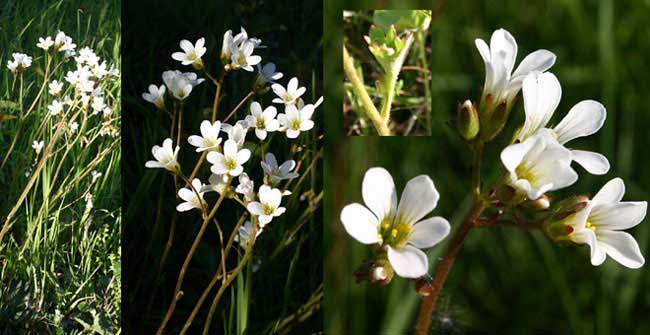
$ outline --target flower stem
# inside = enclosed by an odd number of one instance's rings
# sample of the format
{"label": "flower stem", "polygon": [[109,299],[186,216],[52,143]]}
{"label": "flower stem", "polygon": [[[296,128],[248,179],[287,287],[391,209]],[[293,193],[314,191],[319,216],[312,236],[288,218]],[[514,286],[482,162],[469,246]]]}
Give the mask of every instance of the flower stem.
{"label": "flower stem", "polygon": [[212,113],[211,117],[211,121],[213,124],[216,120],[217,115],[218,107],[223,80],[225,75],[225,71],[223,71],[221,76],[218,82],[216,82],[216,90],[215,97],[213,103]]}
{"label": "flower stem", "polygon": [[423,70],[421,72],[423,76],[425,99],[425,119],[428,136],[432,134],[432,104],[430,86],[431,77],[430,76],[430,72],[428,69],[428,62],[426,56],[426,31],[422,31],[417,34],[417,38],[419,53],[420,61],[421,65],[420,66]]}
{"label": "flower stem", "polygon": [[343,45],[343,64],[346,75],[352,84],[355,93],[360,99],[366,114],[371,120],[380,136],[391,136],[391,133],[387,125],[387,121],[382,118],[371,99],[363,83],[357,75],[352,58],[348,53],[346,47]]}
{"label": "flower stem", "polygon": [[224,123],[228,121],[236,112],[237,110],[241,108],[244,103],[254,94],[254,91],[252,91],[248,93],[239,103],[228,115],[222,122]]}

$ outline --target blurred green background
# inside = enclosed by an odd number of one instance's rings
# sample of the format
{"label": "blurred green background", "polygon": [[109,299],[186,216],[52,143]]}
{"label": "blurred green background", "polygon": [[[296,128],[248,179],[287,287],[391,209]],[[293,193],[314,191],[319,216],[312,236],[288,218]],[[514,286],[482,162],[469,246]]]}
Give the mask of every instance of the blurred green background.
{"label": "blurred green background", "polygon": [[[123,328],[125,334],[151,334],[157,329],[169,305],[180,268],[201,224],[199,211],[178,214],[172,248],[164,266],[159,268],[177,203],[171,176],[162,170],[145,169],[144,162],[151,159],[151,148],[169,136],[169,117],[141,98],[150,83],[162,84],[161,73],[166,70],[196,71],[171,58],[172,53],[180,50],[180,39],[195,40],[205,37],[207,52],[203,57],[207,70],[216,78],[222,66],[219,59],[223,34],[230,28],[236,35],[243,26],[251,37],[259,37],[267,48],[255,50],[264,63],[273,62],[284,76],[279,82],[285,85],[294,75],[307,90],[303,97],[308,104],[322,95],[322,2],[316,1],[298,2],[287,0],[269,2],[256,0],[243,2],[194,0],[185,2],[147,0],[125,2],[123,9],[124,33],[123,91],[124,117],[122,133],[123,145],[124,240],[123,245]],[[251,264],[260,265],[252,276],[250,297],[237,300],[237,282],[226,291],[215,314],[211,334],[234,334],[238,318],[244,317],[238,308],[248,310],[248,334],[265,333],[300,308],[322,284],[322,226],[320,206],[296,234],[292,232],[308,202],[322,189],[322,169],[319,161],[311,174],[304,174],[305,165],[299,172],[307,177],[294,195],[282,201],[288,212],[273,221],[257,239]],[[209,225],[190,264],[183,286],[184,296],[179,302],[167,328],[168,334],[177,334],[219,265],[219,239],[215,225]],[[194,88],[185,105],[179,159],[186,175],[200,157],[187,142],[187,136],[198,133],[201,120],[209,119],[215,91],[213,85],[207,81]],[[218,118],[222,121],[249,91],[256,72],[234,71],[225,77]],[[304,144],[310,138],[315,150],[323,145],[317,139],[322,132],[322,108],[314,112],[315,128],[295,141],[289,141],[280,133],[271,134],[266,142],[279,160],[286,160],[292,143]],[[217,214],[227,239],[243,209],[233,201],[224,201]],[[322,330],[322,314],[318,310],[300,323],[290,323],[289,328],[299,335]],[[255,150],[245,168],[258,189],[262,178],[259,150]],[[189,334],[200,333],[217,289],[214,288],[197,316]],[[265,107],[270,105],[274,94],[271,90],[266,96],[253,98]],[[228,123],[242,119],[249,113],[247,103]],[[207,182],[209,164],[204,163],[198,175],[203,182]],[[234,269],[237,259],[232,251],[228,268]],[[212,206],[217,199],[214,192],[205,196]],[[255,136],[249,131],[247,141],[254,144]]]}
{"label": "blurred green background", "polygon": [[[650,160],[644,151],[650,144],[650,139],[644,132],[650,125],[647,105],[650,94],[647,63],[650,52],[649,1],[543,1],[532,4],[518,1],[431,2],[430,1],[357,1],[354,7],[342,1],[325,1],[325,67],[326,84],[327,138],[325,224],[326,272],[325,331],[329,334],[410,334],[419,303],[412,283],[398,278],[387,287],[372,287],[366,283],[356,284],[352,273],[363,259],[370,256],[370,248],[355,241],[345,233],[338,217],[344,204],[360,201],[363,173],[371,166],[384,166],[392,173],[400,192],[409,179],[421,173],[431,176],[442,196],[434,215],[447,216],[453,229],[457,228],[469,205],[469,152],[454,132],[455,105],[467,98],[477,99],[484,80],[484,65],[474,45],[474,38],[488,40],[495,29],[504,28],[512,33],[519,45],[517,63],[529,52],[542,48],[553,51],[559,58],[552,69],[562,84],[563,96],[552,123],[558,122],[574,104],[584,99],[600,100],[607,108],[608,117],[604,127],[595,135],[571,143],[573,147],[601,152],[609,158],[612,168],[606,176],[590,176],[581,167],[575,166],[581,179],[570,188],[553,194],[558,198],[577,193],[596,193],[611,177],[623,177],[627,187],[625,200],[650,200]],[[471,231],[443,290],[434,319],[434,333],[544,334],[646,334],[650,332],[647,316],[650,311],[650,272],[647,265],[639,270],[630,270],[611,260],[598,268],[590,265],[588,247],[562,247],[552,244],[539,232],[529,232],[513,228],[491,228]],[[341,60],[342,10],[371,8],[432,8],[433,136],[429,138],[349,138],[343,135],[341,114],[343,77]],[[521,100],[514,108],[507,128],[487,149],[483,173],[488,183],[499,175],[498,153],[514,130],[524,120]],[[647,259],[650,242],[650,219],[631,230]],[[445,242],[429,251],[432,274],[438,258],[447,248]]]}

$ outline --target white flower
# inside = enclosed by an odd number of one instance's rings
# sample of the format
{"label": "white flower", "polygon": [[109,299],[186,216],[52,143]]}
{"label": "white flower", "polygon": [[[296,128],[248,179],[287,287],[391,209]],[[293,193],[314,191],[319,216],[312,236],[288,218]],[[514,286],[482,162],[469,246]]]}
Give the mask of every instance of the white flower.
{"label": "white flower", "polygon": [[398,205],[397,192],[391,175],[385,169],[377,167],[368,170],[365,175],[362,186],[362,195],[366,206],[356,203],[345,206],[341,212],[340,218],[348,234],[363,244],[373,244],[378,243],[387,250],[387,257],[396,274],[405,278],[420,278],[428,273],[428,259],[426,255],[421,249],[433,247],[445,238],[451,229],[447,220],[438,216],[422,219],[437,206],[439,195],[432,180],[426,175],[416,176],[408,182],[403,192],[401,200]]}
{"label": "white flower", "polygon": [[643,266],[645,261],[638,244],[632,235],[623,231],[639,224],[645,218],[647,210],[647,202],[621,202],[625,191],[625,186],[623,180],[615,177],[602,187],[584,209],[566,218],[563,223],[570,227],[568,238],[572,241],[579,244],[589,244],[591,251],[591,263],[596,266],[601,265],[608,255],[616,261],[626,267],[635,269]]}
{"label": "white flower", "polygon": [[50,36],[45,37],[47,38],[43,38],[41,37],[40,36],[39,41],[36,45],[37,47],[42,49],[46,51],[53,45],[54,45],[54,42]]}
{"label": "white flower", "polygon": [[203,194],[200,190],[202,189],[203,185],[199,179],[197,178],[192,180],[192,187],[178,189],[178,197],[185,201],[176,206],[177,211],[182,212],[188,211],[194,208],[201,209],[204,204]]}
{"label": "white flower", "polygon": [[500,158],[507,171],[506,184],[514,188],[519,195],[524,195],[530,200],[536,200],[546,192],[563,188],[573,184],[578,179],[578,175],[571,167],[571,152],[561,145],[547,133],[541,133],[525,140],[524,142],[510,145],[501,152]]}
{"label": "white flower", "polygon": [[19,70],[25,69],[31,66],[32,62],[32,57],[22,53],[14,53],[12,55],[13,57],[13,61],[8,61],[7,67],[13,72],[15,72]]}
{"label": "white flower", "polygon": [[100,60],[100,56],[99,58],[92,49],[88,47],[85,47],[80,50],[79,51],[79,56],[75,58],[75,61],[79,64],[86,64],[90,66],[90,67],[94,67],[98,65]]}
{"label": "white flower", "polygon": [[49,89],[49,93],[54,96],[58,96],[62,90],[63,86],[63,83],[56,80],[54,80],[48,85]]}
{"label": "white flower", "polygon": [[230,64],[233,69],[238,69],[240,68],[246,71],[253,72],[253,66],[261,62],[261,57],[257,55],[252,55],[255,47],[255,43],[248,41],[244,41],[237,49],[232,51],[231,60],[231,64]]}
{"label": "white flower", "polygon": [[41,151],[44,145],[44,141],[38,141],[34,140],[32,144],[32,147],[35,151],[37,155],[40,154]]}
{"label": "white flower", "polygon": [[288,160],[283,163],[279,166],[278,165],[276,158],[273,153],[268,152],[265,156],[265,160],[260,163],[264,171],[269,177],[271,183],[276,184],[285,179],[292,179],[298,177],[299,174],[291,171],[296,167],[296,162],[293,160]]}
{"label": "white flower", "polygon": [[[562,121],[551,129],[545,128],[549,122],[561,99],[561,86],[555,75],[549,72],[545,73],[533,72],[524,78],[523,87],[523,94],[526,117],[524,125],[516,137],[521,141],[542,131],[547,131],[563,145],[573,139],[590,135],[598,131],[604,124],[606,117],[606,108],[597,101],[589,100],[584,100],[572,107]],[[571,150],[572,159],[582,166],[590,173],[600,175],[608,172],[610,165],[606,157],[598,153],[580,150]]]}
{"label": "white flower", "polygon": [[233,54],[242,48],[243,44],[247,42],[252,44],[254,48],[260,47],[261,40],[256,38],[250,38],[249,40],[246,30],[241,26],[241,32],[233,37],[231,29],[224,34],[223,42],[222,43],[221,58],[223,62],[227,62],[231,60]]}
{"label": "white flower", "polygon": [[111,113],[112,115],[112,109],[110,107],[106,106],[102,111],[102,113],[104,117],[108,117]]}
{"label": "white flower", "polygon": [[79,126],[79,124],[75,121],[71,123],[70,122],[69,127],[70,131],[74,133],[75,132],[78,130]]}
{"label": "white flower", "polygon": [[267,132],[271,132],[275,131],[279,129],[279,121],[275,119],[277,112],[276,108],[273,106],[268,106],[263,112],[261,105],[255,101],[251,103],[250,109],[251,115],[247,115],[245,119],[249,126],[255,128],[255,133],[259,140],[263,140],[267,137]]}
{"label": "white flower", "polygon": [[[227,186],[227,183],[229,179],[228,175],[223,175],[211,174],[209,178],[209,184],[201,187],[200,192],[216,192],[220,194],[223,193]],[[240,177],[241,179],[241,174]]]}
{"label": "white flower", "polygon": [[96,171],[97,170],[92,170],[91,173],[92,178],[92,182],[96,182],[95,181],[103,176],[103,173]]}
{"label": "white flower", "polygon": [[176,99],[183,100],[188,97],[194,87],[203,82],[204,79],[197,79],[197,75],[194,73],[182,73],[176,70],[174,71],[164,71],[162,77],[164,82],[168,89]]}
{"label": "white flower", "polygon": [[305,87],[298,87],[299,83],[297,78],[293,76],[290,80],[286,89],[282,85],[278,84],[273,84],[272,89],[278,97],[273,99],[273,102],[288,105],[295,104],[296,100],[305,93],[306,89]]}
{"label": "white flower", "polygon": [[102,112],[106,106],[103,97],[99,96],[94,96],[93,99],[92,108],[96,114],[97,113]]}
{"label": "white flower", "polygon": [[[251,235],[253,231],[253,226],[251,222],[247,220],[243,225],[239,227],[238,232],[234,239],[235,242],[238,242],[241,248],[245,248],[248,244],[251,239]],[[263,229],[259,228],[254,237],[254,241],[260,235]]]}
{"label": "white flower", "polygon": [[490,41],[490,46],[481,39],[476,39],[475,44],[485,64],[486,77],[483,91],[482,100],[489,95],[497,105],[505,101],[509,106],[521,88],[522,83],[526,75],[534,71],[538,71],[543,72],[547,70],[554,64],[556,57],[553,53],[547,50],[541,49],[535,51],[526,56],[521,62],[517,69],[513,71],[517,54],[517,44],[513,36],[507,31],[503,29],[499,29],[493,32]]}
{"label": "white flower", "polygon": [[76,44],[74,44],[71,37],[65,35],[64,31],[59,31],[55,37],[54,46],[56,50],[61,52],[65,52],[66,57],[70,57],[74,55],[74,49],[76,48]]}
{"label": "white flower", "polygon": [[278,115],[278,119],[280,123],[281,130],[286,131],[287,138],[297,138],[300,134],[301,131],[308,131],[314,127],[314,122],[310,119],[314,111],[314,105],[305,105],[302,109],[298,110],[296,106],[291,104],[285,106],[285,112]]}
{"label": "white flower", "polygon": [[148,102],[152,103],[159,109],[164,109],[165,102],[164,99],[166,89],[165,85],[161,85],[158,87],[152,84],[148,88],[149,92],[146,92],[142,94],[143,99]]}
{"label": "white flower", "polygon": [[279,72],[276,72],[276,67],[274,63],[266,63],[263,67],[259,64],[256,65],[258,72],[255,82],[254,86],[259,88],[263,87],[268,83],[275,83],[275,81],[280,79],[283,77],[283,73]]}
{"label": "white flower", "polygon": [[255,196],[254,189],[254,181],[244,172],[238,176],[239,183],[234,192],[244,195],[245,199],[248,201],[253,201]]}
{"label": "white flower", "polygon": [[93,195],[89,192],[88,192],[84,194],[84,199],[86,202],[85,207],[88,209],[92,209],[94,206],[93,199]]}
{"label": "white flower", "polygon": [[179,149],[177,145],[174,149],[172,146],[172,141],[169,137],[163,141],[162,147],[155,145],[152,148],[152,154],[156,160],[154,161],[147,161],[145,165],[148,168],[163,168],[175,173],[180,171],[180,167],[177,161],[177,156]]}
{"label": "white flower", "polygon": [[213,123],[205,119],[200,126],[201,136],[195,135],[189,136],[188,141],[191,145],[197,147],[196,152],[200,152],[208,150],[216,150],[218,146],[222,140],[219,136],[221,127],[221,121],[216,121]]}
{"label": "white flower", "polygon": [[221,130],[227,133],[229,139],[234,141],[237,145],[238,149],[242,147],[245,141],[245,137],[248,130],[248,122],[244,120],[238,120],[234,126],[227,124],[223,123],[221,126]]}
{"label": "white flower", "polygon": [[211,168],[212,173],[217,174],[227,174],[234,177],[240,175],[243,171],[242,165],[249,160],[251,153],[248,149],[238,149],[237,144],[231,139],[225,141],[223,148],[223,153],[213,151],[208,153],[207,158],[208,161],[213,164]]}
{"label": "white flower", "polygon": [[176,52],[172,54],[172,58],[180,62],[184,65],[193,65],[194,67],[199,69],[203,67],[203,63],[201,57],[206,53],[207,49],[204,47],[205,43],[205,38],[199,38],[194,46],[189,40],[183,40],[180,42],[180,46],[183,52]]}
{"label": "white flower", "polygon": [[282,195],[280,190],[263,184],[259,189],[258,194],[259,202],[250,202],[247,206],[248,211],[253,215],[258,217],[260,228],[263,229],[265,225],[271,222],[273,218],[281,215],[287,210],[283,207],[279,207],[281,202]]}
{"label": "white flower", "polygon": [[48,107],[48,109],[51,115],[56,115],[63,111],[63,104],[57,100],[53,100],[51,104]]}

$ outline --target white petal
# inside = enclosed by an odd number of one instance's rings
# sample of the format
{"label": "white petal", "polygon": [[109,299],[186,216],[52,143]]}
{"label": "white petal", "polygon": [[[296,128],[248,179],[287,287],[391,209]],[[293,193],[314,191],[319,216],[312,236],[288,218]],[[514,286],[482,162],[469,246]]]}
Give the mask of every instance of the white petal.
{"label": "white petal", "polygon": [[623,197],[625,192],[625,186],[623,180],[620,178],[614,178],[605,184],[599,191],[592,199],[592,204],[594,207],[601,204],[615,203],[620,201]]}
{"label": "white petal", "polygon": [[189,201],[193,200],[196,196],[194,192],[191,190],[187,188],[182,188],[178,191],[178,195],[182,200]]}
{"label": "white petal", "polygon": [[490,51],[489,47],[485,41],[479,38],[475,39],[475,45],[479,52],[485,64],[490,63],[491,59]]}
{"label": "white petal", "polygon": [[501,152],[500,157],[503,164],[508,171],[513,172],[521,163],[524,158],[531,149],[540,145],[542,140],[540,137],[535,136],[528,139],[521,143],[513,144],[508,146]]}
{"label": "white petal", "polygon": [[584,100],[575,105],[557,126],[553,127],[557,136],[557,140],[563,144],[571,140],[576,138],[590,135],[598,131],[604,123],[606,118],[606,109],[601,103],[591,100]]}
{"label": "white petal", "polygon": [[365,174],[362,185],[362,196],[366,205],[377,217],[380,221],[390,216],[395,213],[395,209],[397,205],[397,195],[393,179],[389,172],[383,168],[379,167],[369,169]]}
{"label": "white petal", "polygon": [[598,205],[593,207],[589,217],[590,222],[599,229],[612,230],[623,230],[628,229],[637,225],[645,218],[647,211],[647,202],[643,201],[641,202],[625,202],[605,204]]}
{"label": "white petal", "polygon": [[238,148],[236,142],[233,140],[229,139],[225,142],[223,150],[223,155],[227,157],[231,157],[236,156],[238,152]]}
{"label": "white petal", "polygon": [[602,175],[607,173],[610,168],[610,164],[608,160],[604,155],[594,152],[579,150],[571,150],[572,159],[590,173],[596,175]]}
{"label": "white petal", "polygon": [[242,149],[238,152],[237,153],[237,163],[239,164],[243,164],[248,161],[251,155],[251,154],[250,150],[246,149]]}
{"label": "white petal", "polygon": [[407,245],[398,250],[388,247],[388,251],[387,253],[388,259],[396,274],[401,277],[406,278],[418,278],[424,276],[428,271],[428,260],[426,254],[422,251],[410,245]]}
{"label": "white petal", "polygon": [[559,103],[561,96],[561,87],[557,78],[550,72],[544,73],[534,72],[525,77],[523,84],[523,95],[526,118],[519,139],[524,139],[535,134],[547,125]]}
{"label": "white petal", "polygon": [[611,231],[604,230],[606,231],[599,231],[597,235],[599,243],[609,256],[626,267],[635,269],[642,267],[645,261],[642,255],[637,242],[631,235],[625,232]]}
{"label": "white petal", "polygon": [[415,224],[408,242],[409,243],[418,248],[430,248],[437,244],[447,236],[450,231],[450,225],[448,221],[441,217],[433,217],[421,221]]}
{"label": "white petal", "polygon": [[379,242],[378,227],[379,223],[376,217],[365,207],[358,203],[354,203],[344,207],[340,215],[340,219],[344,227],[348,234],[363,244],[373,244]]}
{"label": "white petal", "polygon": [[534,71],[544,72],[553,66],[556,59],[556,55],[548,50],[541,49],[533,52],[528,55],[522,60],[517,68],[514,72],[512,76],[513,80],[518,80],[516,79],[522,80],[528,74]]}
{"label": "white petal", "polygon": [[439,199],[439,194],[435,187],[431,178],[425,175],[421,175],[413,178],[408,182],[402,194],[400,202],[397,211],[397,217],[405,223],[413,224],[421,219],[435,208]]}
{"label": "white petal", "polygon": [[183,202],[176,206],[177,211],[182,212],[188,211],[194,208],[195,208],[191,203],[187,202]]}
{"label": "white petal", "polygon": [[495,55],[499,53],[503,55],[503,64],[509,78],[513,70],[517,52],[517,46],[516,42],[514,38],[507,30],[503,29],[498,29],[492,34],[490,42],[490,49],[492,57],[492,63],[495,63]]}
{"label": "white petal", "polygon": [[249,202],[247,206],[248,211],[253,215],[262,215],[263,213],[263,211],[262,206],[260,202]]}

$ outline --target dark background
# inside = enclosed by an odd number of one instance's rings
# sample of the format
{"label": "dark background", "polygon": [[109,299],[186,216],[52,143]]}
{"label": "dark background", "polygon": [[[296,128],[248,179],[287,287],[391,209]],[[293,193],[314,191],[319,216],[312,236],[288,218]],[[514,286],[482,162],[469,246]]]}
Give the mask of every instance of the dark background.
{"label": "dark background", "polygon": [[[469,173],[470,152],[454,132],[456,105],[467,98],[477,100],[484,80],[484,65],[474,45],[474,38],[489,39],[493,31],[501,27],[510,31],[518,42],[517,64],[527,54],[539,48],[546,48],[557,54],[557,61],[552,69],[562,84],[562,99],[550,124],[556,124],[579,100],[590,99],[601,101],[608,110],[606,124],[597,134],[571,142],[572,148],[599,151],[608,157],[612,167],[607,176],[591,176],[576,165],[580,180],[570,188],[553,194],[559,199],[574,193],[595,193],[612,177],[623,177],[627,190],[624,200],[650,200],[650,180],[647,130],[650,126],[648,68],[650,50],[649,3],[645,1],[540,1],[535,3],[518,1],[402,1],[325,2],[326,109],[340,111],[343,78],[341,57],[342,9],[400,8],[432,8],[432,63],[433,135],[429,138],[347,138],[343,132],[341,113],[327,113],[326,125],[328,158],[326,162],[325,243],[325,325],[327,334],[406,334],[411,333],[419,303],[411,282],[397,278],[387,287],[372,287],[367,284],[356,284],[352,273],[362,260],[371,255],[370,249],[347,236],[339,220],[340,209],[346,204],[361,201],[361,184],[364,172],[371,166],[384,166],[392,173],[400,193],[409,179],[419,174],[430,175],[442,196],[433,214],[449,218],[453,234],[468,209],[470,180]],[[550,242],[541,233],[512,228],[472,230],[451,272],[439,302],[432,333],[439,334],[647,334],[650,330],[647,316],[650,311],[650,272],[647,264],[640,270],[627,269],[609,258],[600,268],[590,265],[588,247],[561,247]],[[486,151],[483,174],[489,183],[499,175],[498,154],[513,131],[523,120],[523,105],[520,100],[513,110],[507,128]],[[646,220],[631,230],[647,260],[650,247],[650,221]],[[446,242],[429,251],[431,272],[435,270],[436,260],[446,250]]]}
{"label": "dark background", "polygon": [[[322,5],[320,1],[154,1],[123,1],[124,42],[123,55],[123,188],[124,192],[123,279],[123,329],[125,334],[152,333],[157,328],[168,306],[182,262],[200,225],[199,213],[187,213],[178,216],[173,246],[166,264],[159,274],[158,265],[168,236],[170,219],[176,205],[171,177],[161,170],[145,170],[144,163],[149,160],[151,147],[168,136],[169,118],[140,97],[150,83],[162,84],[161,73],[166,70],[194,71],[171,58],[173,52],[180,50],[178,44],[181,39],[195,40],[205,36],[208,52],[202,57],[207,69],[215,78],[221,67],[219,57],[224,32],[231,28],[236,35],[242,25],[253,36],[260,38],[268,48],[257,50],[264,63],[273,61],[285,76],[280,82],[284,84],[295,75],[307,89],[306,101],[310,102],[322,94]],[[259,271],[255,273],[249,312],[250,334],[263,333],[266,327],[303,304],[322,281],[322,228],[319,220],[303,232],[300,242],[301,252],[295,269],[290,269],[290,259],[299,253],[295,243],[271,259],[269,255],[282,241],[284,229],[279,224],[264,232],[255,247],[255,257],[263,261]],[[167,329],[170,334],[178,331],[218,266],[218,240],[216,228],[211,225],[207,230],[190,266],[183,285],[184,297],[179,303]],[[181,165],[189,169],[199,157],[187,144],[187,136],[197,132],[201,120],[208,119],[215,89],[207,81],[194,89],[186,103],[183,135],[181,141]],[[255,74],[237,71],[226,77],[218,118],[222,119],[247,93]],[[217,214],[227,237],[243,209],[226,201]],[[214,318],[213,329],[215,333],[223,333],[223,320],[228,317],[230,290],[225,293]],[[297,334],[322,330],[322,317],[320,313],[296,327]],[[197,317],[189,333],[200,331],[216,288]],[[248,163],[247,171],[255,177],[257,189],[262,173],[258,164]],[[320,107],[313,117],[318,127],[311,132],[320,133],[323,111]],[[298,218],[288,212],[279,222],[289,224]],[[269,105],[273,95],[271,91],[261,101],[264,106]],[[249,111],[244,107],[233,120],[241,119]],[[277,152],[288,152],[288,141],[279,140],[285,147]],[[293,275],[293,284],[287,285],[290,270]],[[207,163],[204,172],[199,175],[207,176]]]}

